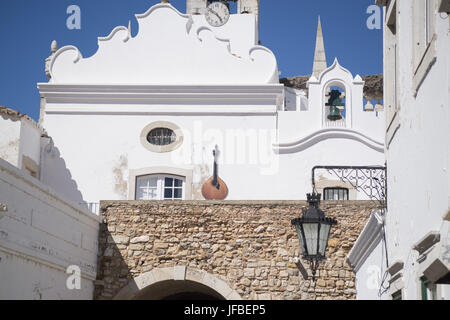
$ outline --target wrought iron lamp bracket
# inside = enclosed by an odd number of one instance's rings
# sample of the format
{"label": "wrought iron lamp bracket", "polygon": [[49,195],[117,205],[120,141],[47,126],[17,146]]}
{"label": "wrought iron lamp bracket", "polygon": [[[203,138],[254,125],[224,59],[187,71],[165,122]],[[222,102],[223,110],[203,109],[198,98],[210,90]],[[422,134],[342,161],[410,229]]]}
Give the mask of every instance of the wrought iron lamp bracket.
{"label": "wrought iron lamp bracket", "polygon": [[339,178],[342,182],[346,182],[351,184],[353,188],[364,193],[369,199],[378,203],[383,209],[387,209],[387,166],[316,166],[312,170],[312,182],[313,192],[317,193],[315,179],[316,170],[325,170],[329,173]]}

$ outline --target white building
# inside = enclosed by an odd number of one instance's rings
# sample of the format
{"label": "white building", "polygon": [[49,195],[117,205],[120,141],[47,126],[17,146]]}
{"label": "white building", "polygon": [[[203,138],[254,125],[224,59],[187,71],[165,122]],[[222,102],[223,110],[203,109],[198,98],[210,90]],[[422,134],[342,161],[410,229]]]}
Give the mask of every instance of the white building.
{"label": "white building", "polygon": [[376,3],[384,6],[384,71],[385,79],[384,104],[386,108],[386,124],[387,192],[387,212],[374,213],[349,255],[348,260],[357,274],[357,294],[359,299],[450,299],[450,233],[450,93],[449,89],[450,63],[449,20],[450,0],[397,0],[381,1]]}
{"label": "white building", "polygon": [[[258,45],[258,1],[240,1],[238,14],[232,14],[224,25],[216,27],[204,13],[208,1],[187,1],[188,14],[182,14],[168,2],[154,5],[145,13],[136,15],[140,32],[132,38],[130,27],[118,26],[107,36],[98,39],[99,49],[92,57],[85,58],[77,48],[70,45],[54,51],[48,62],[49,83],[38,83],[42,101],[40,121],[56,144],[86,202],[97,203],[101,200],[168,199],[202,200],[201,187],[212,174],[214,145],[220,149],[219,174],[229,188],[227,200],[303,199],[311,189],[311,168],[316,165],[384,165],[383,142],[384,113],[382,109],[364,108],[363,80],[340,65],[337,59],[327,68],[321,29],[319,25],[314,75],[308,82],[309,94],[280,84],[276,58],[270,50]],[[331,88],[341,90],[344,104],[341,108],[342,120],[328,121],[330,107],[326,106]],[[349,186],[329,176],[323,176],[318,186],[320,192],[325,188],[346,187],[349,199],[364,199]],[[181,188],[170,187],[174,180]],[[154,138],[165,135],[165,139]]]}
{"label": "white building", "polygon": [[66,191],[70,190],[75,184],[70,178],[62,160],[51,147],[43,129],[27,116],[7,108],[0,107],[0,274],[0,299],[54,300],[92,299],[97,268],[98,237],[100,218],[90,212],[86,206],[75,201],[79,193],[75,188],[70,194],[62,194],[58,188],[63,185]]}

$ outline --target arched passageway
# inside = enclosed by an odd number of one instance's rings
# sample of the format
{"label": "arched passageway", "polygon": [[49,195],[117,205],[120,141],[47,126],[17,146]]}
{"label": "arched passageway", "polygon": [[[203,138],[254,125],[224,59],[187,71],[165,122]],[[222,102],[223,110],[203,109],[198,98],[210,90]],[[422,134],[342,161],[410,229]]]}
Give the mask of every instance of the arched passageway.
{"label": "arched passageway", "polygon": [[223,300],[226,299],[214,290],[202,284],[191,281],[178,281],[170,280],[156,283],[145,288],[137,293],[133,299],[136,300]]}
{"label": "arched passageway", "polygon": [[182,266],[176,266],[167,268],[156,268],[149,272],[142,274],[131,280],[126,286],[122,288],[114,298],[116,300],[241,300],[241,296],[224,281],[204,271]]}

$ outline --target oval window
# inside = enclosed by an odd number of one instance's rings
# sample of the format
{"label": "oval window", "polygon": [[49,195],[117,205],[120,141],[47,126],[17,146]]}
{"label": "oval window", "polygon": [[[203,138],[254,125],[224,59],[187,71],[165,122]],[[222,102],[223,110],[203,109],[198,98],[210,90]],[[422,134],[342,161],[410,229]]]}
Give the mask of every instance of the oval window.
{"label": "oval window", "polygon": [[180,147],[183,142],[183,133],[181,129],[175,124],[169,122],[163,121],[158,121],[152,123],[148,125],[141,131],[140,140],[142,145],[147,149],[153,152],[164,153],[173,151]]}
{"label": "oval window", "polygon": [[147,137],[147,141],[153,145],[160,146],[165,146],[169,145],[173,143],[177,140],[177,137],[175,133],[172,129],[166,128],[155,128],[148,133]]}

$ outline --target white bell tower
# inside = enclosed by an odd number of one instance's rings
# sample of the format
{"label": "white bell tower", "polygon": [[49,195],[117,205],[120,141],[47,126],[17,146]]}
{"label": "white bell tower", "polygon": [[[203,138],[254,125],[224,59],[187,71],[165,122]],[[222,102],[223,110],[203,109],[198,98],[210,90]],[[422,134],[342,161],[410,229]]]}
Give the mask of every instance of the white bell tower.
{"label": "white bell tower", "polygon": [[187,0],[186,9],[187,14],[200,15],[205,14],[208,3],[208,0]]}
{"label": "white bell tower", "polygon": [[246,13],[255,14],[256,18],[257,31],[258,29],[259,31],[259,0],[238,0],[238,14],[242,14]]}
{"label": "white bell tower", "polygon": [[238,13],[252,13],[256,15],[258,18],[259,14],[259,0],[238,0]]}
{"label": "white bell tower", "polygon": [[[259,0],[236,0],[233,2],[237,2],[237,14],[254,14],[256,18],[256,43],[260,42],[259,41]],[[186,0],[186,13],[194,15],[203,15],[207,12],[207,7],[210,3],[219,0],[208,1],[210,0]]]}
{"label": "white bell tower", "polygon": [[[238,3],[238,14],[242,14],[249,13],[255,14],[258,21],[259,13],[259,0],[236,0]],[[187,0],[186,10],[188,14],[205,14],[205,12],[209,2],[213,2],[206,0]]]}

